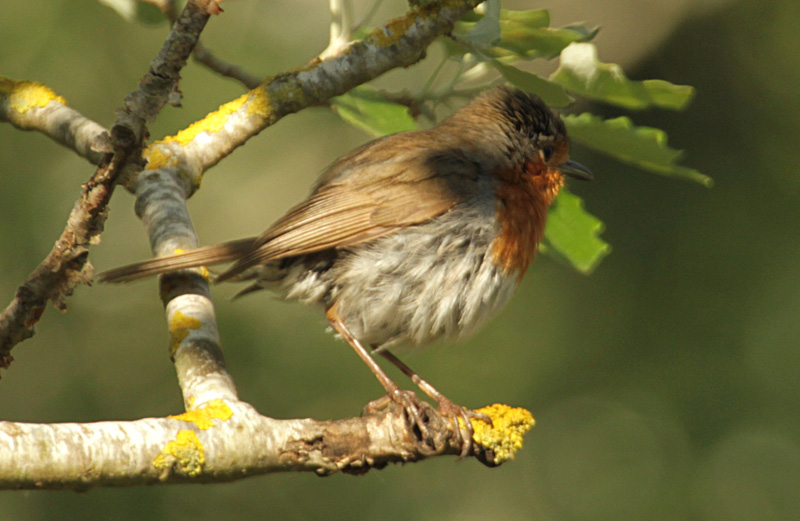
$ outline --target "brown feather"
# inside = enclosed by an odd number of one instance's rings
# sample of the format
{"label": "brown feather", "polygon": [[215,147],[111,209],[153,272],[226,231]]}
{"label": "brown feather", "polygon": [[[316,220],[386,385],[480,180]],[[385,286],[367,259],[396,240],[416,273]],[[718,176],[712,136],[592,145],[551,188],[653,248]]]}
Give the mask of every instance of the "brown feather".
{"label": "brown feather", "polygon": [[118,268],[101,273],[98,277],[100,282],[113,283],[122,283],[183,269],[187,269],[207,265],[223,264],[234,261],[251,250],[256,239],[255,237],[228,242],[213,246],[203,247],[183,253],[172,256],[156,258]]}

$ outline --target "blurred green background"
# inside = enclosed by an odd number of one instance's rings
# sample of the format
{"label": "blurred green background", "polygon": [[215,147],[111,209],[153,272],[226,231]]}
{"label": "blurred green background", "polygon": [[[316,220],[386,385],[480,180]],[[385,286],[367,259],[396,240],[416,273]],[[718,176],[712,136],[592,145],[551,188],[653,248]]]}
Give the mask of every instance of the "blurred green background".
{"label": "blurred green background", "polygon": [[[800,60],[797,37],[800,3],[789,0],[618,2],[509,3],[511,7],[552,7],[555,26],[580,20],[604,26],[596,41],[602,61],[622,63],[632,79],[661,78],[698,87],[696,102],[684,113],[632,113],[635,123],[667,129],[673,146],[687,150],[686,163],[715,178],[714,189],[650,175],[577,149],[572,156],[594,169],[596,182],[571,187],[608,226],[603,236],[615,249],[588,278],[548,258],[539,258],[509,307],[469,342],[405,354],[406,361],[456,401],[473,408],[498,401],[530,408],[538,421],[517,459],[496,470],[447,457],[361,476],[270,475],[222,485],[149,487],[68,492],[0,492],[1,520],[206,519],[212,518],[445,520],[496,519],[557,520],[787,520],[800,518],[800,258],[799,224]],[[154,282],[78,288],[66,315],[48,309],[35,337],[14,349],[15,363],[0,379],[0,419],[34,422],[122,420],[180,412],[181,400],[167,352],[167,334]],[[259,295],[229,303],[234,287],[215,288],[223,346],[242,397],[272,417],[340,418],[354,415],[381,391],[375,380],[344,344],[331,339],[319,310]],[[45,82],[86,115],[108,126],[124,95],[133,88],[162,42],[167,27],[129,24],[95,1],[7,1],[0,22],[0,76]],[[200,238],[205,244],[256,234],[304,195],[323,166],[368,138],[320,107],[284,119],[209,172],[190,206]],[[48,252],[92,167],[40,136],[1,125],[0,130],[0,293],[4,306],[18,285]],[[211,20],[203,38],[219,55],[263,76],[301,65],[327,45],[327,1],[225,2],[225,14]],[[191,64],[183,73],[184,108],[166,109],[150,131],[155,138],[174,132],[242,92],[238,86]],[[106,269],[149,256],[146,237],[132,210],[132,196],[117,192],[102,243],[90,255],[95,267]],[[432,68],[424,65],[386,75],[381,86],[418,85]],[[386,2],[376,20],[403,13],[403,2]],[[623,114],[605,107],[592,108],[605,117]]]}

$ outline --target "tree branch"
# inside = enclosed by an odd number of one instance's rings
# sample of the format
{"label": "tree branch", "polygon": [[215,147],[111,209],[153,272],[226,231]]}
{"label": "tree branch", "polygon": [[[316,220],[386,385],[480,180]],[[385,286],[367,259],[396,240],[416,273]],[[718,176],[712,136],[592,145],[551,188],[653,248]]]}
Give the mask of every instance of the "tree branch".
{"label": "tree branch", "polygon": [[[198,40],[194,48],[193,57],[196,62],[221,75],[238,81],[249,89],[257,87],[263,79],[246,72],[239,66],[225,61],[215,56],[202,42]],[[169,21],[173,24],[177,16],[177,10],[174,0],[144,0],[159,8]]]}
{"label": "tree branch", "polygon": [[17,290],[14,299],[0,315],[0,368],[7,368],[13,359],[10,353],[11,348],[18,343],[34,335],[34,324],[39,320],[49,299],[60,310],[66,309],[65,298],[70,296],[77,284],[91,282],[93,269],[87,260],[89,244],[95,242],[103,228],[106,216],[106,206],[111,196],[120,169],[127,161],[127,156],[120,154],[103,163],[83,187],[81,196],[75,204],[62,234],[48,255]]}
{"label": "tree branch", "polygon": [[40,132],[62,145],[69,148],[95,165],[99,164],[104,153],[111,149],[104,140],[106,129],[99,124],[87,118],[75,110],[67,106],[65,100],[48,87],[35,82],[17,81],[0,77],[0,121],[9,123],[20,130],[35,130]]}
{"label": "tree branch", "polygon": [[[206,271],[199,269],[161,277],[161,297],[166,309],[167,319],[170,335],[170,354],[174,362],[179,382],[187,409],[217,398],[236,399],[236,390],[232,379],[226,370],[217,329],[213,304],[211,300]],[[197,247],[198,241],[191,222],[186,205],[186,197],[191,187],[185,180],[163,169],[144,171],[137,186],[136,213],[142,220],[151,241],[151,248],[157,256],[170,255],[176,252]]]}
{"label": "tree branch", "polygon": [[140,81],[137,89],[126,96],[125,105],[111,131],[112,139],[121,146],[135,146],[141,142],[145,136],[145,124],[153,121],[162,108],[168,101],[177,104],[180,96],[177,87],[180,76],[180,71],[184,66],[210,16],[210,5],[216,6],[216,0],[190,0],[187,4],[174,24],[170,33],[156,57],[152,60],[149,70]]}
{"label": "tree branch", "polygon": [[[191,412],[165,418],[150,418],[132,421],[88,423],[40,424],[0,422],[0,489],[62,489],[83,490],[99,486],[124,486],[163,483],[199,483],[224,482],[267,473],[297,471],[311,471],[323,476],[339,472],[362,474],[374,468],[380,469],[391,463],[405,463],[443,455],[454,455],[460,452],[452,424],[435,415],[429,416],[431,430],[437,434],[432,446],[420,442],[400,407],[393,405],[375,415],[336,421],[318,421],[310,419],[277,420],[259,415],[251,406],[242,402],[214,400]],[[499,435],[519,439],[533,425],[530,416],[512,409],[495,414],[486,408],[499,428],[490,428],[481,422],[484,432],[495,430]],[[473,456],[488,466],[495,466],[512,457],[514,451],[500,445],[474,445]],[[504,420],[504,414],[518,415],[522,420],[513,425]]]}
{"label": "tree branch", "polygon": [[249,89],[255,88],[261,83],[262,78],[253,75],[245,71],[239,66],[225,61],[217,57],[200,41],[198,41],[194,51],[193,56],[196,62],[221,75],[235,80],[241,83]]}
{"label": "tree branch", "polygon": [[[204,171],[213,166],[252,137],[287,115],[308,107],[322,104],[332,97],[340,95],[397,67],[408,67],[423,58],[426,50],[436,37],[449,32],[459,18],[479,4],[483,0],[463,0],[430,4],[425,7],[411,10],[404,16],[391,21],[379,28],[362,40],[353,42],[338,54],[325,60],[315,59],[306,66],[268,78],[259,86],[237,99],[227,103],[177,134],[153,143],[145,152],[149,170],[169,166],[189,181],[193,190],[198,188]],[[131,191],[136,191],[136,177],[132,176],[123,181]]]}

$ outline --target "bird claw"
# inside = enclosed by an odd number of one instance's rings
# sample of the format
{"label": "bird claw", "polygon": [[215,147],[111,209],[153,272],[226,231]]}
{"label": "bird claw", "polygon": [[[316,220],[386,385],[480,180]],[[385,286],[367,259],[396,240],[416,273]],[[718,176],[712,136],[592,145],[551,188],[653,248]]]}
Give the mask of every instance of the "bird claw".
{"label": "bird claw", "polygon": [[403,409],[407,421],[422,451],[427,454],[437,453],[444,444],[437,439],[436,432],[431,426],[433,408],[427,403],[420,400],[414,392],[397,388],[388,394],[369,403],[364,408],[363,413],[369,415],[385,408],[391,404],[395,404]]}
{"label": "bird claw", "polygon": [[461,446],[461,451],[458,459],[463,459],[471,454],[473,448],[473,442],[474,428],[471,420],[475,419],[480,420],[492,425],[492,420],[487,414],[478,412],[456,404],[445,397],[441,397],[437,400],[438,404],[438,413],[444,418],[452,422],[457,444]]}
{"label": "bird claw", "polygon": [[[398,389],[393,392],[371,402],[365,406],[363,413],[368,415],[384,409],[392,403],[402,407],[408,422],[425,453],[437,453],[444,445],[431,427],[432,420],[431,415],[432,410],[431,406],[421,400],[411,391]],[[458,458],[463,459],[471,454],[473,449],[473,437],[474,431],[472,420],[481,420],[491,425],[493,420],[487,415],[458,405],[446,398],[442,397],[436,401],[438,406],[436,412],[444,420],[450,423],[456,440],[453,445],[462,447]]]}

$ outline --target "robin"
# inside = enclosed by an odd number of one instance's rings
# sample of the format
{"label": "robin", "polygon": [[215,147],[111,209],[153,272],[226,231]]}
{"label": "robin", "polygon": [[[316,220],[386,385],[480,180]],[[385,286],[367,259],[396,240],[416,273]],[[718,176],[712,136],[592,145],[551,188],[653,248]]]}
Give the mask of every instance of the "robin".
{"label": "robin", "polygon": [[252,281],[237,296],[268,288],[286,299],[321,304],[332,327],[356,352],[382,384],[388,396],[371,404],[377,407],[393,401],[401,405],[425,438],[428,434],[415,393],[398,388],[371,356],[376,353],[395,365],[437,403],[440,414],[452,421],[462,418],[462,454],[469,450],[472,432],[469,419],[483,416],[453,403],[393,355],[391,346],[427,344],[435,340],[466,336],[499,311],[510,298],[533,259],[544,230],[547,211],[568,176],[586,180],[593,178],[589,169],[569,159],[569,143],[563,122],[539,97],[510,87],[497,87],[482,94],[434,128],[395,134],[367,143],[335,161],[323,173],[309,196],[258,237],[234,241],[114,269],[100,275],[101,281],[120,282],[205,265],[232,263],[215,281]]}

